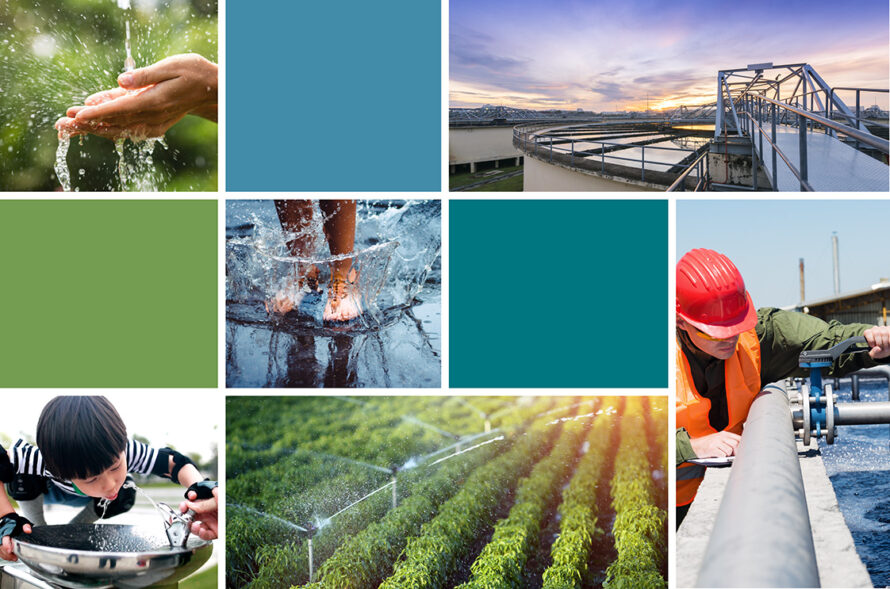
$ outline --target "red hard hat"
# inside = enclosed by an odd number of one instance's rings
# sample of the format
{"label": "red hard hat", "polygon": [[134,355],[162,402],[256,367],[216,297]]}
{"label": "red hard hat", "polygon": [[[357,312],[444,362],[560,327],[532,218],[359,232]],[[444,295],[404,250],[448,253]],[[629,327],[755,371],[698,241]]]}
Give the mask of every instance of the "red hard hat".
{"label": "red hard hat", "polygon": [[717,338],[730,338],[754,327],[757,322],[756,310],[739,271],[729,258],[715,251],[706,249],[694,249],[683,256],[676,265],[676,309],[677,315],[704,333]]}

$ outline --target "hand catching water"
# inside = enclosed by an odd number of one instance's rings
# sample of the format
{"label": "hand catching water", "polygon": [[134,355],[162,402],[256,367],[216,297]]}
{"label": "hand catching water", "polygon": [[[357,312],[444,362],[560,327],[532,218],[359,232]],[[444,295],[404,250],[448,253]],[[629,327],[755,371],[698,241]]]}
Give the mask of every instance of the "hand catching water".
{"label": "hand catching water", "polygon": [[197,54],[183,54],[166,58],[152,65],[121,74],[117,79],[120,87],[95,93],[87,98],[84,105],[69,108],[65,116],[58,120],[55,125],[60,137],[84,134],[92,134],[114,139],[122,137],[137,138],[161,137],[172,126],[188,114],[193,114],[213,121],[217,121],[217,94],[218,66]]}

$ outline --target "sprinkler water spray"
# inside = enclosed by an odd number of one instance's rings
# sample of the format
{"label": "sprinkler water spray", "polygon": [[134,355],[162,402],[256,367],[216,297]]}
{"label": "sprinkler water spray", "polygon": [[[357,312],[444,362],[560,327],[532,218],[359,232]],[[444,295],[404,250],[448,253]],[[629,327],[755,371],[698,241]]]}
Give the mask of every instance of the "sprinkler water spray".
{"label": "sprinkler water spray", "polygon": [[400,469],[398,465],[394,465],[390,468],[392,476],[391,480],[392,484],[392,508],[395,510],[398,504],[397,483],[397,475]]}

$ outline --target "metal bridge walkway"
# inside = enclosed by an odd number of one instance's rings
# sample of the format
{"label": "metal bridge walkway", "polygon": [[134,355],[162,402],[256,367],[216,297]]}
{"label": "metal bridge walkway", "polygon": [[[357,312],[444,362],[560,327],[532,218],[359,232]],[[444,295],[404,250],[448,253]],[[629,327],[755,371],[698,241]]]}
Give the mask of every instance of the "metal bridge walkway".
{"label": "metal bridge walkway", "polygon": [[[885,164],[845,143],[836,137],[821,133],[807,133],[808,181],[816,191],[876,191],[887,192],[890,188],[890,168]],[[787,125],[776,125],[776,142],[780,150],[797,166],[800,159],[799,128]],[[764,124],[765,135],[761,152],[759,132],[755,131],[753,137],[766,175],[772,183],[772,166],[773,148],[766,139],[770,134],[770,124]],[[779,191],[797,191],[801,188],[799,181],[777,155],[777,173],[778,187],[772,187]]]}

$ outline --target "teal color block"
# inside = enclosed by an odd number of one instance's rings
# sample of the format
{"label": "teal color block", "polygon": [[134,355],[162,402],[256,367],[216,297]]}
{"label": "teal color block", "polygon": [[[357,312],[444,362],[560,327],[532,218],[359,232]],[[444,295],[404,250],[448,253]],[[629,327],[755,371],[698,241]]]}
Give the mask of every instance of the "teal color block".
{"label": "teal color block", "polygon": [[449,374],[451,387],[532,387],[661,388],[668,387],[668,202],[663,200],[462,200],[449,202]]}
{"label": "teal color block", "polygon": [[261,0],[252,2],[232,2],[226,5],[226,182],[228,191],[439,191],[441,187],[441,3],[413,0],[317,2],[293,2]]}

